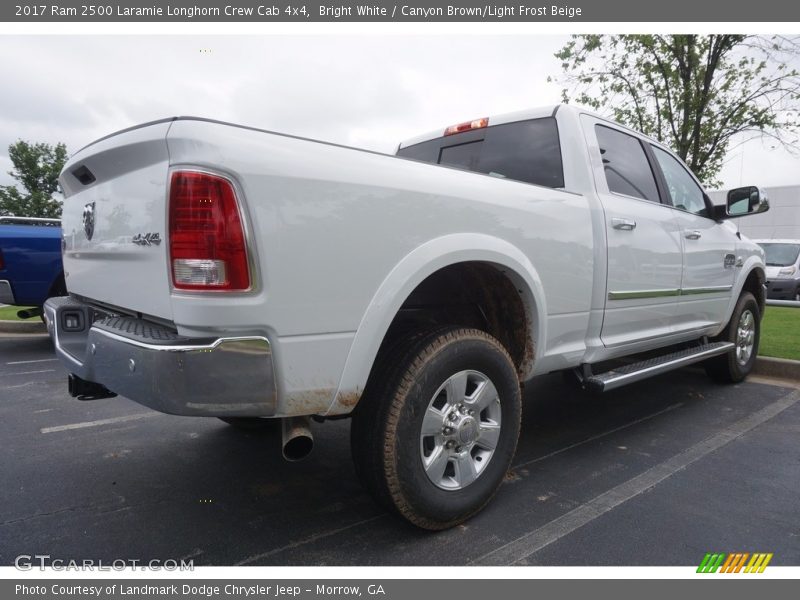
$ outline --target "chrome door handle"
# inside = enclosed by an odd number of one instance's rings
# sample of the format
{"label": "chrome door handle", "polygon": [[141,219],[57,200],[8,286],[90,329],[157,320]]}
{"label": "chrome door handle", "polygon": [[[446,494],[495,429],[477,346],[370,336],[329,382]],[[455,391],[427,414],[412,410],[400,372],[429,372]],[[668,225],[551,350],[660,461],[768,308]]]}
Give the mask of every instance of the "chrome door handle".
{"label": "chrome door handle", "polygon": [[634,230],[636,227],[636,222],[629,219],[613,217],[611,220],[612,227],[617,230],[630,231]]}
{"label": "chrome door handle", "polygon": [[701,238],[702,236],[700,232],[696,230],[692,230],[694,231],[690,231],[685,234],[685,238],[691,240],[696,240]]}

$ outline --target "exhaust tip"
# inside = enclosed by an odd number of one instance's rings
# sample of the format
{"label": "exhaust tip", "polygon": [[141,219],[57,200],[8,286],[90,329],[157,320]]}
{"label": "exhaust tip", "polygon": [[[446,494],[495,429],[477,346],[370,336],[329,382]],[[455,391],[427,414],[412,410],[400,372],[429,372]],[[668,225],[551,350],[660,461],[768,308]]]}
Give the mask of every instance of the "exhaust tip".
{"label": "exhaust tip", "polygon": [[313,438],[304,435],[300,435],[287,441],[283,447],[283,457],[288,461],[294,462],[304,459],[312,452],[314,444]]}
{"label": "exhaust tip", "polygon": [[285,459],[292,462],[301,460],[307,457],[313,449],[314,444],[313,435],[310,429],[310,421],[308,417],[292,417],[282,419],[282,454]]}
{"label": "exhaust tip", "polygon": [[30,309],[23,309],[18,311],[17,314],[18,318],[23,319],[29,319],[43,314],[42,307],[35,307]]}

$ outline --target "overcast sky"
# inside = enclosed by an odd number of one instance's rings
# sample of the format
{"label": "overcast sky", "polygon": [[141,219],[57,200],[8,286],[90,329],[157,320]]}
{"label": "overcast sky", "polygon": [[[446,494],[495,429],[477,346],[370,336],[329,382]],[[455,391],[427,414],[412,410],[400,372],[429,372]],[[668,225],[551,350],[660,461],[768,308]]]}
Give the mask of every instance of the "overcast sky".
{"label": "overcast sky", "polygon": [[[350,36],[81,36],[59,35],[51,36],[0,36],[0,185],[11,184],[7,146],[18,139],[54,143],[62,140],[72,152],[104,134],[146,121],[174,115],[196,115],[392,153],[400,140],[463,120],[559,102],[560,87],[547,82],[547,75],[559,75],[559,62],[552,55],[568,39],[560,35],[494,36],[466,35]],[[767,186],[800,183],[800,159],[756,140],[732,152],[722,176],[726,188],[748,183]]]}

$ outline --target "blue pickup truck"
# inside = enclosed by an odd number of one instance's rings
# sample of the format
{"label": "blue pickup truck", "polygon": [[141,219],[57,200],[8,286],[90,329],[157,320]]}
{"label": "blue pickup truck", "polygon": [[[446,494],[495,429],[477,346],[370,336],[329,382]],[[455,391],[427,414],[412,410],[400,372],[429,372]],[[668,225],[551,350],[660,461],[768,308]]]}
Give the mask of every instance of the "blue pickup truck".
{"label": "blue pickup truck", "polygon": [[17,217],[0,217],[0,304],[36,307],[22,312],[21,317],[32,317],[41,314],[41,307],[47,298],[66,294],[61,254],[61,245],[62,233],[59,220]]}

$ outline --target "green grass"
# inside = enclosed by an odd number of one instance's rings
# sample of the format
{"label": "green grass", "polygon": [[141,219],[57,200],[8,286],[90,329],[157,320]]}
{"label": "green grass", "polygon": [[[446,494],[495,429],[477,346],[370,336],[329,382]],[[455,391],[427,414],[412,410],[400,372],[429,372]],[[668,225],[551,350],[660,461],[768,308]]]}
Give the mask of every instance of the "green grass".
{"label": "green grass", "polygon": [[17,321],[22,320],[17,317],[17,312],[25,308],[29,308],[31,307],[13,306],[2,306],[0,309],[0,320],[6,320]]}
{"label": "green grass", "polygon": [[800,360],[800,308],[782,307],[767,307],[762,323],[759,354],[763,356]]}

